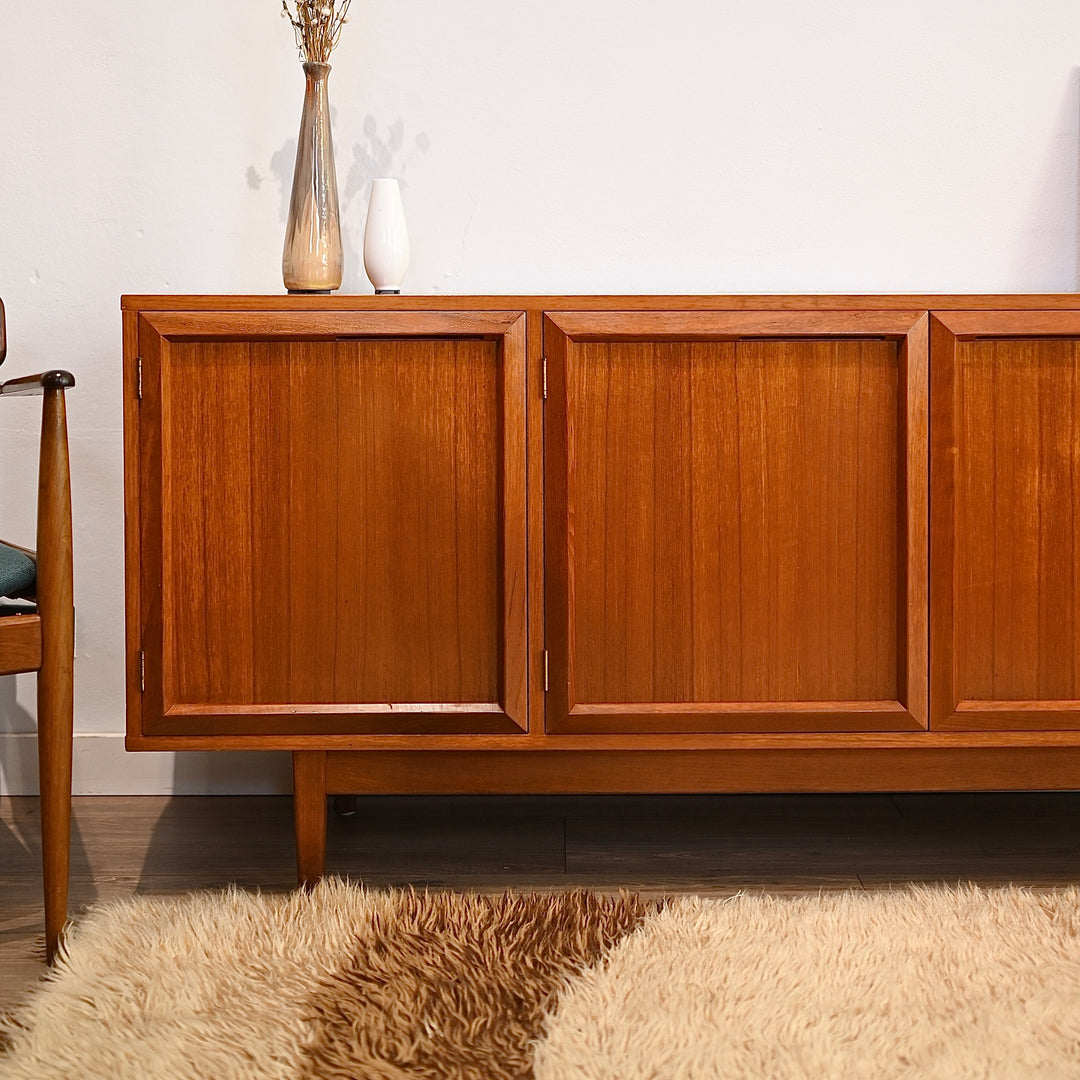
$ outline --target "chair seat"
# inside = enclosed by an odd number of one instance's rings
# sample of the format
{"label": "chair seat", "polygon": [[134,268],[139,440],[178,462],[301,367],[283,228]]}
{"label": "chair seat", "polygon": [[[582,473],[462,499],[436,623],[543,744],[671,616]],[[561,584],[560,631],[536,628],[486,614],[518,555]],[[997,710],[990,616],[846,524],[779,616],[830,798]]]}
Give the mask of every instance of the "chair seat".
{"label": "chair seat", "polygon": [[0,597],[15,596],[32,588],[35,582],[36,570],[34,562],[24,552],[0,542]]}

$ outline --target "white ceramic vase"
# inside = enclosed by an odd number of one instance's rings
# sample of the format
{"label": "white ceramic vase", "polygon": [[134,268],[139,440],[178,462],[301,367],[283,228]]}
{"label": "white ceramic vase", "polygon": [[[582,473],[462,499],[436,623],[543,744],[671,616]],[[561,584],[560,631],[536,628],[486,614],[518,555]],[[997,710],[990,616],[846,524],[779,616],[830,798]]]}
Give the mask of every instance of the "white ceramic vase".
{"label": "white ceramic vase", "polygon": [[365,270],[377,294],[397,294],[409,267],[410,253],[408,234],[398,180],[393,178],[373,179],[365,229],[363,253]]}

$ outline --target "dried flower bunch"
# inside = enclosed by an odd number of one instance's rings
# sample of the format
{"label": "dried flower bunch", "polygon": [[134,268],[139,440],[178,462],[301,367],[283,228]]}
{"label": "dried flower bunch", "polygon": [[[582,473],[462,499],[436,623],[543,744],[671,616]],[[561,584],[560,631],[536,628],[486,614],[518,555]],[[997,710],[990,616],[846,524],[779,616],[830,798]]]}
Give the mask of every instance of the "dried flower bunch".
{"label": "dried flower bunch", "polygon": [[282,0],[282,17],[288,19],[294,31],[297,45],[301,58],[308,62],[327,63],[331,52],[337,44],[352,0],[294,0],[292,9],[288,0]]}

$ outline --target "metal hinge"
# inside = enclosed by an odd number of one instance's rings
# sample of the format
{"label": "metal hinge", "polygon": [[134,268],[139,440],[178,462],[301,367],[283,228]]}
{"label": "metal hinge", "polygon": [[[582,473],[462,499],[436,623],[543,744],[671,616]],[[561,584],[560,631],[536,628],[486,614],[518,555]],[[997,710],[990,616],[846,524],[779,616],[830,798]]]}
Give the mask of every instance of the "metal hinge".
{"label": "metal hinge", "polygon": [[547,370],[547,360],[546,357],[542,359],[542,392],[543,400],[547,401],[548,393]]}
{"label": "metal hinge", "polygon": [[143,394],[142,357],[136,357],[136,390],[137,400],[142,400]]}
{"label": "metal hinge", "polygon": [[543,653],[544,673],[544,688],[545,694],[549,689],[549,652],[545,649]]}
{"label": "metal hinge", "polygon": [[145,692],[145,650],[140,650],[139,654],[140,676],[140,691]]}

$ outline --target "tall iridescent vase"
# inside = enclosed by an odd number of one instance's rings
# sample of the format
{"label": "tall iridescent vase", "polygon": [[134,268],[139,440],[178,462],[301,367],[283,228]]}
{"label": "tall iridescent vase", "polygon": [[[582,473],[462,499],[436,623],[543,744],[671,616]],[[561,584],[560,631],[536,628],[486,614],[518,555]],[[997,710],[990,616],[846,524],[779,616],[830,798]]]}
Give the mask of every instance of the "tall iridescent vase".
{"label": "tall iridescent vase", "polygon": [[303,62],[306,84],[282,262],[284,285],[290,293],[327,293],[340,287],[343,273],[343,253],[340,228],[338,195],[331,130],[327,85],[331,66],[325,63]]}

